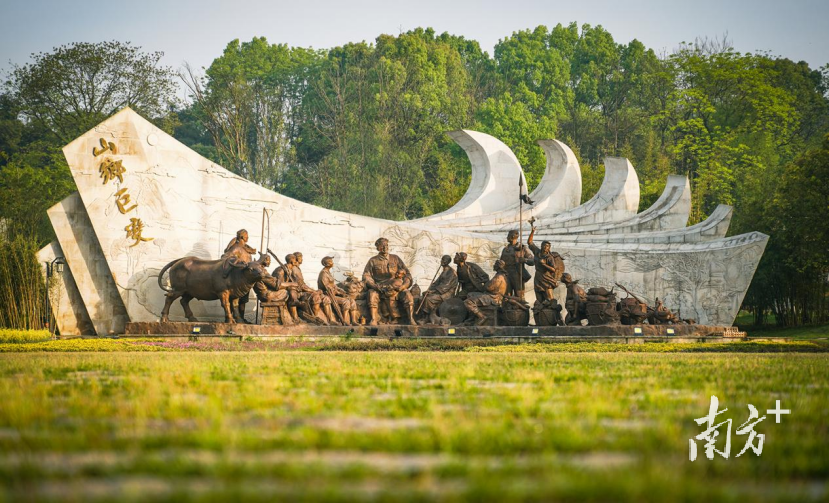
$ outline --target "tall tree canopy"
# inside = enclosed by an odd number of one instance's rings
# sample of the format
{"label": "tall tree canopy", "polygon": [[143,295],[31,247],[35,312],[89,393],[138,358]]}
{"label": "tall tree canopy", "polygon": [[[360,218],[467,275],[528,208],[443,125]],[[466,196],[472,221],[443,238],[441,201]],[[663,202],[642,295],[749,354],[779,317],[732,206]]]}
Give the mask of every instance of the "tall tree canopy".
{"label": "tall tree canopy", "polygon": [[363,43],[332,49],[312,77],[311,89],[303,103],[306,123],[299,128],[298,144],[301,162],[294,171],[297,183],[305,183],[305,189],[293,190],[324,206],[390,218],[410,218],[439,211],[453,204],[460,196],[469,171],[460,152],[445,135],[447,131],[467,127],[472,121],[477,83],[466,66],[478,64],[481,54],[476,45],[470,46],[461,38],[444,35],[437,38],[433,31],[420,29],[394,37],[381,35],[373,46]]}
{"label": "tall tree canopy", "polygon": [[281,176],[287,166],[292,163],[292,147],[297,135],[295,128],[299,123],[296,116],[300,111],[300,104],[307,90],[308,74],[321,56],[315,51],[299,48],[290,48],[284,44],[269,44],[263,36],[241,44],[238,38],[227,45],[222,55],[213,62],[203,77],[199,77],[188,66],[182,76],[194,99],[194,112],[211,136],[220,161],[231,170],[263,186],[278,188],[282,182]]}
{"label": "tall tree canopy", "polygon": [[14,67],[6,84],[7,93],[15,96],[22,118],[39,123],[62,143],[67,143],[127,105],[151,119],[167,115],[175,97],[175,73],[168,67],[160,66],[161,52],[145,52],[127,42],[112,41],[100,43],[74,43],[58,47],[49,53],[34,54],[30,63]]}

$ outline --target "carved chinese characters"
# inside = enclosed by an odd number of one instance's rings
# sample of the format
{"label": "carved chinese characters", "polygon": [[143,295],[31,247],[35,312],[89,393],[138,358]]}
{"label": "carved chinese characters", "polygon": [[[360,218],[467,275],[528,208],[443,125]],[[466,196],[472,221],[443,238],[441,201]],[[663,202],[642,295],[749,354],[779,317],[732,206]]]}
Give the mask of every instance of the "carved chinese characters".
{"label": "carved chinese characters", "polygon": [[[116,179],[120,183],[124,183],[124,174],[127,170],[123,165],[123,160],[105,157],[99,166],[99,172],[104,185]],[[144,222],[139,218],[132,217],[128,225],[124,227],[127,238],[135,241],[130,247],[136,246],[141,242],[151,241],[155,238],[143,238]],[[119,212],[125,215],[138,207],[138,203],[132,201],[128,187],[122,187],[115,194],[116,206]],[[118,149],[115,143],[109,142],[101,137],[99,141],[100,147],[93,148],[93,156],[97,157],[106,153],[117,154]]]}
{"label": "carved chinese characters", "polygon": [[116,199],[116,204],[121,214],[125,214],[137,208],[137,203],[131,206],[127,207],[131,201],[130,196],[127,188],[123,188],[115,193]]}
{"label": "carved chinese characters", "polygon": [[143,222],[137,218],[131,218],[130,223],[124,228],[126,232],[127,238],[135,240],[135,243],[130,246],[131,247],[137,246],[140,242],[145,241],[150,241],[155,238],[146,238],[142,237],[142,233],[144,226]]}
{"label": "carved chinese characters", "polygon": [[99,142],[102,148],[93,148],[93,155],[96,157],[102,154],[107,151],[109,151],[113,154],[117,154],[117,150],[116,145],[112,142],[107,142],[104,138],[100,138]]}

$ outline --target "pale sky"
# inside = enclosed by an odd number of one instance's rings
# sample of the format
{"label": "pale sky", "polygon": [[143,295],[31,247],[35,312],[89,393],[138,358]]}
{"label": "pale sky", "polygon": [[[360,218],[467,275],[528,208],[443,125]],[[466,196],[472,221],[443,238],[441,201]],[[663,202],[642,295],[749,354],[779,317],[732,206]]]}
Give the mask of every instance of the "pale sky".
{"label": "pale sky", "polygon": [[165,51],[163,63],[178,70],[185,61],[197,68],[210,65],[230,40],[265,36],[269,42],[316,48],[326,48],[358,41],[372,41],[380,34],[395,34],[418,27],[428,27],[477,40],[490,55],[496,42],[518,30],[574,22],[604,26],[620,44],[635,38],[659,52],[670,52],[682,42],[701,37],[719,38],[726,32],[739,52],[765,51],[797,61],[806,60],[813,69],[829,64],[829,0],[747,1],[711,0],[681,1],[491,0],[469,1],[436,0],[370,1],[294,0],[290,1],[146,0],[142,1],[30,0],[0,0],[0,72],[5,75],[12,63],[25,64],[33,52],[50,51],[53,47],[72,42],[129,41],[146,49]]}

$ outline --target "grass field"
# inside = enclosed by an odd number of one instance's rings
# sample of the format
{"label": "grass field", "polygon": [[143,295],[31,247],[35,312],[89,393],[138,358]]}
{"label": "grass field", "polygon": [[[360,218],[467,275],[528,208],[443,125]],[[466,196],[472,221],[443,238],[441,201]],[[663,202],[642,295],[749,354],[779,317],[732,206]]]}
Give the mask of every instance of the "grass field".
{"label": "grass field", "polygon": [[750,336],[765,337],[783,337],[795,339],[829,339],[829,325],[817,325],[798,327],[777,328],[755,329],[751,326],[746,328]]}
{"label": "grass field", "polygon": [[825,339],[829,338],[829,324],[815,325],[810,325],[798,327],[778,327],[774,325],[775,319],[772,314],[768,321],[769,325],[760,327],[753,325],[754,319],[752,314],[744,311],[741,311],[735,320],[734,325],[747,332],[749,336],[760,337],[783,337],[797,339],[810,339],[821,338]]}
{"label": "grass field", "polygon": [[[465,347],[443,351],[331,351],[332,347],[295,350],[227,344],[229,351],[199,350],[138,341],[137,345],[154,348],[151,352],[38,352],[0,354],[0,500],[225,501],[238,498],[262,501],[297,500],[528,501],[689,501],[826,500],[829,496],[829,353],[695,353],[571,352],[525,352],[529,348]],[[693,420],[706,415],[713,394],[728,411],[717,419],[733,419],[731,458],[705,459],[702,440],[698,460],[688,461],[689,439],[703,431]],[[747,439],[735,431],[748,417],[749,402],[768,418],[754,428],[766,436],[761,456],[748,452],[735,459]],[[793,413],[781,417],[781,424],[765,412],[778,401]],[[825,352],[826,347],[805,342],[771,347],[795,352],[809,344]]]}

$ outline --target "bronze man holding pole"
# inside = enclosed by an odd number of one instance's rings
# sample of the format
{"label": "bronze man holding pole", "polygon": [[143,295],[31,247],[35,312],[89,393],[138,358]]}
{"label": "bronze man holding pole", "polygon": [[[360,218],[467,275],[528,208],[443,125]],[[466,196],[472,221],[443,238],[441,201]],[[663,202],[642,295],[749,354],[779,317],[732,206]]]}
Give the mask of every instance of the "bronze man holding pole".
{"label": "bronze man holding pole", "polygon": [[441,259],[440,275],[432,282],[425,294],[419,310],[428,315],[429,323],[434,324],[439,324],[440,320],[437,314],[437,310],[442,303],[453,296],[458,286],[458,278],[456,273],[450,265],[452,258],[448,255],[444,255]]}
{"label": "bronze man holding pole", "polygon": [[505,264],[505,272],[509,281],[508,288],[506,293],[524,300],[524,285],[531,277],[525,266],[534,264],[534,258],[526,246],[519,242],[519,230],[512,230],[508,232],[507,240],[508,242],[501,254],[500,258]]}
{"label": "bronze man holding pole", "polygon": [[360,315],[355,299],[351,298],[342,288],[338,287],[331,271],[334,264],[333,257],[327,256],[322,259],[323,268],[320,272],[318,278],[318,289],[326,293],[331,302],[331,304],[339,317],[341,322],[346,325],[359,325]]}

